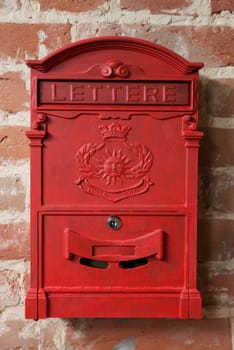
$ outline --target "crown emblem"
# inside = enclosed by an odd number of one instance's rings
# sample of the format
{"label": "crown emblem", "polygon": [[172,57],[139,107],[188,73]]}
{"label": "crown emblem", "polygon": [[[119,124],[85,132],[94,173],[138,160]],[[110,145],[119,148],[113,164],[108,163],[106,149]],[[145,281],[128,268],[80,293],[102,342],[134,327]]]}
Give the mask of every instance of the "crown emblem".
{"label": "crown emblem", "polygon": [[99,128],[103,137],[103,139],[120,139],[125,141],[127,137],[128,133],[131,128],[131,126],[127,125],[121,125],[117,123],[112,123],[108,125],[100,125]]}

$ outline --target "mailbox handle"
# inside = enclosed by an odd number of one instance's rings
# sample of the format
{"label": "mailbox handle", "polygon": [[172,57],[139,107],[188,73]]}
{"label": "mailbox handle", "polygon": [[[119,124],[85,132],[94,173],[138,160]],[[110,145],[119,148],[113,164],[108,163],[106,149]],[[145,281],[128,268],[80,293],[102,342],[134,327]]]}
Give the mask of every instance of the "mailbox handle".
{"label": "mailbox handle", "polygon": [[79,233],[74,231],[69,228],[65,228],[63,238],[64,257],[67,259],[72,259],[73,254],[82,257],[107,261],[126,261],[155,255],[155,259],[162,260],[164,256],[164,236],[165,234],[162,229],[157,229],[151,232],[135,238],[124,240],[96,240],[89,237],[84,237]]}

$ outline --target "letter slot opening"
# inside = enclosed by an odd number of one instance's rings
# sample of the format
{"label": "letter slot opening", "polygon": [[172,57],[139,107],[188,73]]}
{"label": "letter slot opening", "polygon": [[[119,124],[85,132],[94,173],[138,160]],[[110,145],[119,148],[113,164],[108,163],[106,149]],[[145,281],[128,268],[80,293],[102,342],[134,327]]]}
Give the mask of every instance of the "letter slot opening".
{"label": "letter slot opening", "polygon": [[119,267],[123,269],[130,269],[146,265],[147,263],[148,265],[148,259],[146,258],[139,258],[141,259],[137,259],[128,261],[123,261],[119,263]]}
{"label": "letter slot opening", "polygon": [[80,260],[80,264],[86,266],[94,268],[105,269],[107,269],[109,265],[108,264],[108,263],[104,261],[96,260],[85,258],[81,258]]}

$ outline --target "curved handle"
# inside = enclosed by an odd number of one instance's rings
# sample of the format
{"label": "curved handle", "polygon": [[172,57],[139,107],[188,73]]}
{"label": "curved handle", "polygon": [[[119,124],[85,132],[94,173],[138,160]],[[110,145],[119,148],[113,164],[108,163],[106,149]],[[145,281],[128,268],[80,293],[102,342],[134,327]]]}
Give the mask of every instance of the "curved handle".
{"label": "curved handle", "polygon": [[136,259],[154,255],[159,260],[163,259],[164,255],[164,233],[162,229],[157,229],[140,237],[124,240],[96,240],[89,237],[84,237],[79,233],[65,227],[63,239],[64,253],[65,259],[71,259],[74,254],[82,257],[107,261],[124,261]]}

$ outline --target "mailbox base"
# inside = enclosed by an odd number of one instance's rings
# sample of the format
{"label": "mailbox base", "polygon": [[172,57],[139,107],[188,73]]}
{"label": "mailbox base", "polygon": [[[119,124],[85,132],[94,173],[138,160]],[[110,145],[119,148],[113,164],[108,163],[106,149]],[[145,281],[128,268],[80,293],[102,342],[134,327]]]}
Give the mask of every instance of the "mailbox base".
{"label": "mailbox base", "polygon": [[46,299],[40,297],[37,302],[31,297],[27,297],[26,318],[38,319],[39,318],[54,317],[73,318],[77,317],[82,318],[92,318],[95,310],[95,318],[170,318],[193,319],[199,319],[202,317],[201,306],[201,300],[199,292],[193,291],[193,296],[188,293],[186,298],[184,291],[181,293],[140,293],[86,293],[48,293]]}

